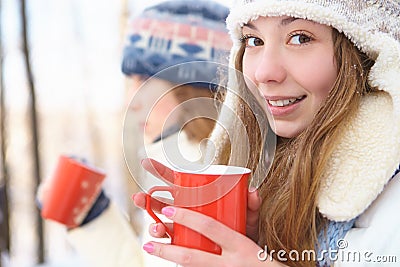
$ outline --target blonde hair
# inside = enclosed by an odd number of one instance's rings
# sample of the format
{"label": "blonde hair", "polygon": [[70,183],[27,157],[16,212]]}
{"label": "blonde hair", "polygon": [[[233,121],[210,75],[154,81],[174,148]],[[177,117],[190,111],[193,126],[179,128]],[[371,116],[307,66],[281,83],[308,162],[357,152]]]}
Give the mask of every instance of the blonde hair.
{"label": "blonde hair", "polygon": [[[290,139],[286,139],[278,137],[274,160],[265,180],[260,189],[260,196],[262,200],[259,223],[259,245],[263,247],[267,245],[268,249],[277,251],[283,249],[288,253],[292,250],[302,251],[315,249],[317,234],[326,225],[326,221],[320,216],[316,204],[316,198],[319,191],[320,181],[329,157],[344,125],[342,122],[351,119],[357,111],[362,96],[371,91],[376,91],[368,85],[367,79],[370,69],[374,62],[356,48],[344,35],[333,29],[333,42],[338,73],[337,79],[327,98],[309,127],[298,136]],[[233,137],[228,141],[224,134],[216,135],[217,140],[223,140],[217,150],[216,161],[225,164],[233,162],[245,165],[254,171],[263,161],[264,145],[260,127],[256,117],[263,116],[255,113],[244,101],[238,100],[235,104],[238,111],[238,120],[242,121],[246,127],[248,141],[251,145],[250,154],[247,162],[234,160],[241,155],[230,153],[231,143],[235,142],[235,146],[242,142],[239,136]],[[242,71],[242,59],[244,51],[243,46],[236,56],[235,68]],[[284,264],[300,266],[315,266],[315,262],[288,262]],[[248,88],[242,84],[241,88],[234,88],[241,94],[251,95]],[[264,174],[268,171],[265,165]]]}

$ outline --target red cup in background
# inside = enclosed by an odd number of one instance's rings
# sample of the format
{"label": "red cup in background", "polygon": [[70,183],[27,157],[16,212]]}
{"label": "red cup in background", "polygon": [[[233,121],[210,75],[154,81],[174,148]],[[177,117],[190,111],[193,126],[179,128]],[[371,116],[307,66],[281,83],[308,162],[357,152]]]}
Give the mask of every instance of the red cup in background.
{"label": "red cup in background", "polygon": [[42,217],[48,219],[56,221],[65,225],[69,228],[73,228],[80,225],[86,216],[94,202],[100,193],[103,180],[106,176],[104,172],[99,169],[89,165],[75,158],[62,155],[59,159],[49,186],[43,196],[43,206],[41,212]]}
{"label": "red cup in background", "polygon": [[[248,181],[251,171],[246,168],[222,165],[212,165],[202,172],[174,171],[174,180],[172,185],[168,186],[156,186],[151,188],[147,194],[146,203],[146,210],[155,221],[159,223],[163,223],[151,209],[151,197],[154,192],[167,191],[173,196],[173,206],[184,207],[196,211],[211,217],[221,222],[237,232],[244,234],[246,233],[246,219],[247,205]],[[221,248],[208,238],[182,225],[173,223],[173,232],[168,230],[167,232],[171,239],[172,244],[190,248],[198,249],[216,254],[221,254]]]}

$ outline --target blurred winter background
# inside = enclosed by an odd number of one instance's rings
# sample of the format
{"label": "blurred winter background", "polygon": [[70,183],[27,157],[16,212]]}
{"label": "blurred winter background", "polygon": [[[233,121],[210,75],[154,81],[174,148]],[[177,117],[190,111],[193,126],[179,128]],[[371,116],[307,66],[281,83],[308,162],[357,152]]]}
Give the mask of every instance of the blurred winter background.
{"label": "blurred winter background", "polygon": [[[36,188],[39,181],[50,177],[60,154],[72,154],[84,157],[106,171],[105,192],[115,199],[122,209],[128,209],[131,204],[129,200],[135,185],[126,168],[123,157],[122,142],[122,127],[126,101],[126,82],[120,70],[121,53],[124,41],[125,26],[129,15],[139,12],[146,6],[160,1],[154,0],[0,0],[0,53],[1,154],[0,198],[3,211],[0,215],[2,241],[0,242],[1,256],[0,266],[16,267],[47,266],[80,266],[81,261],[65,239],[65,229],[58,224],[41,221],[35,201]],[[27,50],[24,49],[24,23],[26,26]],[[218,1],[229,5],[231,0]],[[25,19],[22,11],[25,5]],[[6,243],[9,232],[9,244]]]}

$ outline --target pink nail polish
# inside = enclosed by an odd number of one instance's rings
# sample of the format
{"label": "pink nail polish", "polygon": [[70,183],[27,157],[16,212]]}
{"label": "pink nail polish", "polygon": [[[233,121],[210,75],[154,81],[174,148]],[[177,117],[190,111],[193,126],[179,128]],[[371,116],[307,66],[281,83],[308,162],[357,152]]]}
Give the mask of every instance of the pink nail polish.
{"label": "pink nail polish", "polygon": [[143,245],[143,250],[144,250],[148,253],[152,253],[154,250],[154,245],[151,243],[147,243]]}
{"label": "pink nail polish", "polygon": [[172,207],[165,207],[161,209],[162,214],[163,214],[167,217],[172,217],[175,213],[175,209]]}
{"label": "pink nail polish", "polygon": [[158,224],[153,224],[152,228],[152,232],[155,233],[157,233]]}

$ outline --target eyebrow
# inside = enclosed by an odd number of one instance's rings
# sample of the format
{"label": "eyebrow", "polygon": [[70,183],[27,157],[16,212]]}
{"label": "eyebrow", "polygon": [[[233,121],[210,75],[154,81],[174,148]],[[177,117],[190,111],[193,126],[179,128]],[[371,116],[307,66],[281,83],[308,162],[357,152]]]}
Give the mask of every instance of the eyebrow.
{"label": "eyebrow", "polygon": [[[280,23],[281,26],[286,26],[291,23],[294,22],[294,21],[299,19],[300,18],[291,17],[287,17],[289,18],[282,19]],[[251,20],[250,22],[244,25],[243,26],[243,27],[247,27],[254,30],[257,30],[257,27],[256,26],[252,24]]]}
{"label": "eyebrow", "polygon": [[285,26],[295,21],[296,20],[300,19],[299,18],[289,17],[284,19],[283,19],[280,24],[281,26]]}

